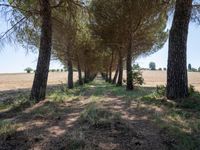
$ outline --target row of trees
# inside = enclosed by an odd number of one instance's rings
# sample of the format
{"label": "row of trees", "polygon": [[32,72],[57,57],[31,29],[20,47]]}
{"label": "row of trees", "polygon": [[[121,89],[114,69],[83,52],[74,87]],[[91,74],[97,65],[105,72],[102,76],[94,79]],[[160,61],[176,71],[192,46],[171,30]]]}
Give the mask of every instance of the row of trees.
{"label": "row of trees", "polygon": [[[80,0],[10,0],[8,2],[4,2],[0,5],[3,11],[10,15],[9,20],[12,26],[6,33],[1,36],[1,41],[7,37],[13,37],[25,47],[32,50],[39,49],[38,61],[30,98],[38,101],[45,98],[50,58],[59,59],[68,69],[68,87],[73,89],[73,68],[77,68],[79,76],[79,84],[81,85],[92,80],[98,72],[102,73],[106,80],[122,87],[123,73],[124,63],[127,71],[126,90],[133,90],[134,88],[132,63],[140,55],[148,55],[153,53],[160,49],[167,40],[168,34],[166,27],[169,12],[175,5],[175,10],[173,22],[169,36],[169,51],[167,81],[167,97],[171,99],[183,98],[189,95],[188,91],[186,51],[188,28],[192,12],[192,0],[138,0],[92,0],[90,1]],[[198,9],[195,9],[194,14],[198,14]],[[111,77],[114,70],[115,72],[114,78]],[[81,73],[84,72],[84,77]],[[198,17],[194,18],[198,20]]]}

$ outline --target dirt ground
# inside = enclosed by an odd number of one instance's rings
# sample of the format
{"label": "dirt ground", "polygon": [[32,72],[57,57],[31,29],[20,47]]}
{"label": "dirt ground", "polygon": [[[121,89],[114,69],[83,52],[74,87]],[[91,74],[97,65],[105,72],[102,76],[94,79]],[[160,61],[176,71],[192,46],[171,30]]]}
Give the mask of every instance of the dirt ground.
{"label": "dirt ground", "polygon": [[[121,97],[113,95],[111,91],[113,88],[105,85],[100,82],[89,86],[87,90],[82,93],[83,94],[78,93],[79,97],[74,99],[65,101],[61,103],[55,103],[48,100],[42,101],[32,107],[27,109],[19,115],[9,119],[13,120],[15,123],[23,125],[18,128],[16,132],[5,138],[0,144],[0,149],[6,150],[21,149],[53,150],[105,150],[158,150],[156,149],[167,150],[169,146],[167,141],[163,136],[162,130],[148,118],[150,113],[155,113],[154,110],[146,110],[138,107],[137,100],[127,105],[126,101]],[[95,102],[100,108],[106,112],[108,111],[110,114],[119,112],[122,116],[122,118],[118,120],[106,123],[95,125],[90,125],[86,122],[81,121],[80,115],[90,105],[94,102],[94,95],[99,99]],[[107,90],[106,94],[104,91],[104,96],[99,92],[106,88]]]}
{"label": "dirt ground", "polygon": [[[13,90],[27,88],[31,88],[32,83],[34,74],[0,74],[0,91]],[[145,81],[145,85],[144,86],[150,87],[154,87],[157,85],[161,85],[166,84],[166,72],[164,71],[143,71],[143,76]],[[49,77],[48,82],[49,85],[54,85],[64,83],[66,83],[67,79],[67,73],[65,72],[61,72],[59,73],[49,73]],[[189,84],[191,84],[195,86],[196,90],[200,91],[200,73],[190,72],[189,73]],[[76,81],[78,78],[77,73],[74,73],[74,80]]]}

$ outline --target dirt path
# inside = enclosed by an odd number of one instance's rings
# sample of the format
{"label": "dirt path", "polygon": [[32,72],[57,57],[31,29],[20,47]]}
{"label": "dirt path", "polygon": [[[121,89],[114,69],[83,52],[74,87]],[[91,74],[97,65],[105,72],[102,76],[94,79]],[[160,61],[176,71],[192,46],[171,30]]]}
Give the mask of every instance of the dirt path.
{"label": "dirt path", "polygon": [[[27,109],[19,115],[14,118],[14,122],[18,125],[17,132],[15,132],[0,141],[0,149],[4,150],[24,149],[51,150],[72,150],[76,149],[95,150],[164,150],[169,148],[169,141],[163,138],[163,133],[150,119],[150,113],[155,113],[155,110],[146,110],[141,107],[137,100],[127,101],[126,97],[113,95],[111,86],[98,79],[94,84],[91,84],[85,88],[85,90],[81,91],[74,97],[70,100],[66,100],[61,102],[53,102],[50,98],[37,104],[32,107]],[[92,125],[87,122],[82,121],[81,114],[94,104],[106,112],[113,114],[119,113],[121,117],[119,119],[104,123],[100,123],[97,125]]]}

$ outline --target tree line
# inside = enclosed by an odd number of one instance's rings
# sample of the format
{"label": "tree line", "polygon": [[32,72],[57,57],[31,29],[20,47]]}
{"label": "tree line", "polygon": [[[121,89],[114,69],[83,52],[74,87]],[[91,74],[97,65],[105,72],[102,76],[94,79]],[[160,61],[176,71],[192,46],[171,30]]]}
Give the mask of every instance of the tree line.
{"label": "tree line", "polygon": [[[78,70],[79,84],[82,85],[93,80],[98,73],[101,73],[104,78],[109,82],[122,87],[123,79],[123,71],[125,67],[127,71],[126,78],[126,90],[134,90],[134,74],[132,64],[137,57],[143,55],[149,55],[157,51],[161,48],[169,37],[168,61],[167,72],[167,88],[166,97],[174,100],[189,96],[188,87],[187,64],[186,56],[187,50],[187,40],[189,24],[190,20],[199,21],[198,15],[199,13],[199,5],[191,0],[108,0],[38,0],[8,0],[0,3],[1,12],[7,15],[8,20],[11,24],[11,28],[0,36],[1,44],[8,40],[13,41],[13,39],[29,50],[34,51],[39,51],[37,65],[31,92],[30,98],[39,101],[45,99],[50,59],[59,59],[68,70],[68,88],[73,88],[73,71],[75,67]],[[169,32],[166,27],[168,21],[169,15],[174,11],[172,26]],[[115,72],[113,77],[112,72]]]}

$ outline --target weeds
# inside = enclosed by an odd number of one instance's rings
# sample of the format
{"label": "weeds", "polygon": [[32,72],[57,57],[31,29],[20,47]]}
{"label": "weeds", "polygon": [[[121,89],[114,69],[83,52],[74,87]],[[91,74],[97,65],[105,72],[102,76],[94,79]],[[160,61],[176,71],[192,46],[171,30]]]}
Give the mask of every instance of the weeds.
{"label": "weeds", "polygon": [[112,113],[102,108],[101,108],[94,103],[90,104],[82,113],[80,119],[81,117],[81,122],[86,122],[88,123],[92,126],[110,125],[114,120],[119,120],[120,118],[120,114],[118,113]]}
{"label": "weeds", "polygon": [[0,137],[3,138],[2,140],[6,140],[4,139],[9,136],[10,135],[12,135],[15,131],[16,133],[16,129],[20,126],[16,124],[15,124],[10,121],[7,121],[4,120],[0,121]]}

